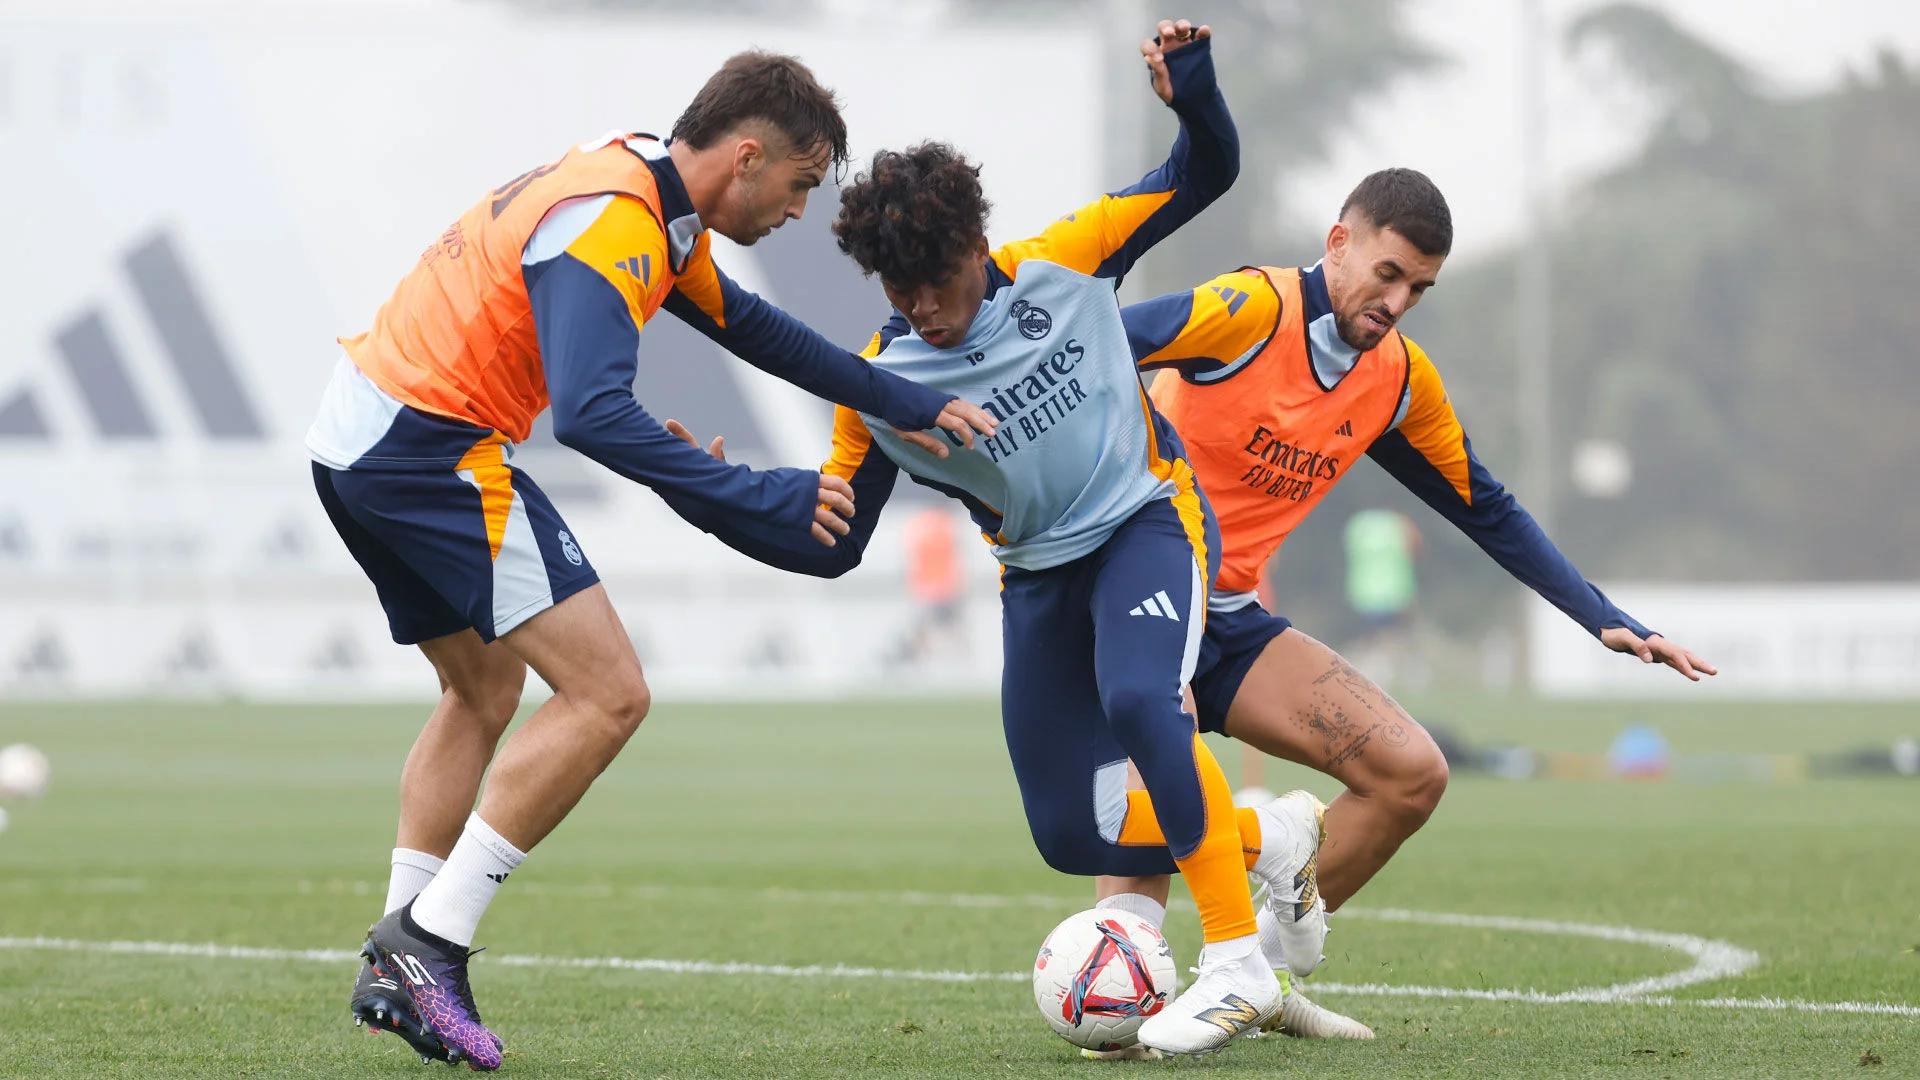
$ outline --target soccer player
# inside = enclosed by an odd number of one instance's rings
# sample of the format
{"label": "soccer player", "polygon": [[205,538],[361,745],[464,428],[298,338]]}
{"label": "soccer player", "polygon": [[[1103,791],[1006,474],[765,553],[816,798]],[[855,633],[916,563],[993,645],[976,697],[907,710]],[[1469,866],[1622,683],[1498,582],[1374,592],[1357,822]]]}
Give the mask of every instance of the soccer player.
{"label": "soccer player", "polygon": [[[1427,177],[1409,169],[1390,169],[1367,176],[1352,192],[1327,236],[1325,257],[1309,269],[1248,268],[1221,275],[1198,287],[1125,307],[1124,323],[1142,369],[1165,368],[1151,384],[1153,402],[1181,433],[1194,469],[1218,514],[1224,548],[1192,688],[1201,731],[1220,732],[1339,779],[1348,789],[1324,809],[1324,844],[1283,903],[1265,905],[1259,916],[1267,953],[1274,966],[1304,977],[1321,960],[1328,913],[1354,894],[1431,815],[1447,784],[1447,765],[1431,736],[1386,693],[1331,650],[1263,608],[1255,594],[1260,572],[1286,537],[1364,453],[1468,536],[1508,571],[1614,650],[1670,666],[1693,681],[1717,671],[1704,659],[1633,620],[1587,581],[1476,457],[1432,361],[1395,326],[1435,282],[1452,243],[1452,223],[1445,199]],[[1157,877],[1101,879],[1101,903],[1134,911],[1162,911],[1170,880]]]}
{"label": "soccer player", "polygon": [[[1210,1051],[1268,1019],[1280,1007],[1281,987],[1260,951],[1246,871],[1277,885],[1295,876],[1317,840],[1312,819],[1291,807],[1236,812],[1226,781],[1179,702],[1199,650],[1206,592],[1219,552],[1216,529],[1174,432],[1151,406],[1136,370],[1113,290],[1136,258],[1227,190],[1238,169],[1238,138],[1214,78],[1208,29],[1165,20],[1142,47],[1158,96],[1176,112],[1182,128],[1169,159],[1137,184],[1079,208],[1031,239],[989,248],[978,169],[948,145],[927,142],[903,152],[881,151],[843,195],[835,235],[865,273],[878,275],[896,313],[870,346],[876,365],[979,401],[1002,423],[972,451],[938,459],[897,438],[879,417],[840,408],[827,473],[850,481],[860,512],[837,547],[807,549],[739,514],[668,498],[682,516],[757,559],[798,572],[834,577],[856,565],[899,471],[962,501],[1003,563],[1004,670],[1002,708],[1006,737],[1034,840],[1050,866],[1078,875],[1183,873],[1195,897],[1206,941],[1196,983],[1140,1027],[1141,1042],[1169,1053]],[[1129,800],[1124,789],[1128,757],[1138,763],[1153,805]]]}
{"label": "soccer player", "polygon": [[[711,261],[709,228],[747,245],[803,212],[808,194],[848,153],[837,100],[793,58],[751,51],[731,58],[700,90],[665,140],[616,134],[576,147],[487,194],[429,246],[363,335],[349,339],[307,439],[314,483],[332,523],[375,586],[396,642],[418,644],[437,672],[443,696],[409,754],[401,780],[401,812],[385,917],[370,929],[350,1008],[358,1020],[400,1033],[424,1055],[496,1069],[503,1045],[480,1021],[466,972],[476,925],[499,887],[617,754],[649,710],[649,693],[631,643],[575,536],[530,477],[511,464],[512,451],[551,404],[556,438],[624,477],[705,506],[742,513],[798,543],[831,545],[853,493],[843,478],[788,468],[758,472],[712,460],[665,431],[631,395],[643,325],[663,307],[752,363],[816,393],[907,429],[893,437],[938,457],[948,445],[921,430],[938,426],[959,446],[996,427],[981,408],[873,368],[732,283]],[[530,665],[555,692],[502,747]]]}

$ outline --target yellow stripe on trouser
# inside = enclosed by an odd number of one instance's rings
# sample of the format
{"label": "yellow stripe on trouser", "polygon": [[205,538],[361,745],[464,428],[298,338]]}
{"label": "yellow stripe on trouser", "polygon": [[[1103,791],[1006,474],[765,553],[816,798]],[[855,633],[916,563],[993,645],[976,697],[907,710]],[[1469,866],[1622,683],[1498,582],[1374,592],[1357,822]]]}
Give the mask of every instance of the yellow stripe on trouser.
{"label": "yellow stripe on trouser", "polygon": [[[1260,829],[1252,810],[1238,810],[1233,806],[1230,786],[1212,753],[1196,733],[1192,744],[1206,812],[1206,831],[1198,848],[1184,859],[1175,860],[1199,910],[1205,942],[1221,941],[1257,932],[1246,874],[1259,854]],[[1147,791],[1128,791],[1128,810],[1118,838],[1118,844],[1164,846],[1166,842]]]}
{"label": "yellow stripe on trouser", "polygon": [[480,490],[484,519],[491,559],[497,559],[504,541],[504,534],[514,495],[511,483],[511,470],[505,463],[503,449],[506,437],[494,431],[472,447],[456,465],[456,471],[470,471],[472,481]]}
{"label": "yellow stripe on trouser", "polygon": [[1171,463],[1170,478],[1175,482],[1176,492],[1170,499],[1188,536],[1201,572],[1203,588],[1210,589],[1212,583],[1208,568],[1208,551],[1206,539],[1205,510],[1195,476],[1188,462],[1183,459],[1176,459]]}

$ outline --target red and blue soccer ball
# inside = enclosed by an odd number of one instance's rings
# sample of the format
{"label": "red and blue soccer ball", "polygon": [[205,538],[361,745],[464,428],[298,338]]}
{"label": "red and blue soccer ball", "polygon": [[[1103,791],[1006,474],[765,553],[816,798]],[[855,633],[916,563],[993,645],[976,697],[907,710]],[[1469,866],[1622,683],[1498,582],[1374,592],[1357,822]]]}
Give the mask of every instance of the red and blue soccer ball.
{"label": "red and blue soccer ball", "polygon": [[1057,1034],[1079,1048],[1112,1051],[1134,1045],[1143,1020],[1163,1009],[1177,991],[1177,973],[1171,950],[1161,933],[1146,920],[1115,910],[1095,909],[1074,914],[1059,924],[1044,940],[1034,964],[1033,983],[1034,999],[1043,1017]]}

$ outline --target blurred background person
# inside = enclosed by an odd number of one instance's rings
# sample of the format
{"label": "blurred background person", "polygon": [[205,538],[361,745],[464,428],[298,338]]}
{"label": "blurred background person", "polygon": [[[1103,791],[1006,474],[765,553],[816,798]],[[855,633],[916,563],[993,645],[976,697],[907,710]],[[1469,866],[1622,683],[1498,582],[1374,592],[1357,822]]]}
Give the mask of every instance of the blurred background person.
{"label": "blurred background person", "polygon": [[889,660],[892,666],[928,665],[938,658],[964,663],[968,657],[964,620],[964,579],[957,539],[959,523],[947,505],[931,505],[910,517],[901,533],[906,560],[905,585],[914,605],[910,628]]}
{"label": "blurred background person", "polygon": [[1391,509],[1371,508],[1351,516],[1342,532],[1346,557],[1346,597],[1351,610],[1361,618],[1363,629],[1352,648],[1357,665],[1371,672],[1382,684],[1419,687],[1429,681],[1417,627],[1413,624],[1417,590],[1416,563],[1423,540],[1418,528],[1408,516]]}

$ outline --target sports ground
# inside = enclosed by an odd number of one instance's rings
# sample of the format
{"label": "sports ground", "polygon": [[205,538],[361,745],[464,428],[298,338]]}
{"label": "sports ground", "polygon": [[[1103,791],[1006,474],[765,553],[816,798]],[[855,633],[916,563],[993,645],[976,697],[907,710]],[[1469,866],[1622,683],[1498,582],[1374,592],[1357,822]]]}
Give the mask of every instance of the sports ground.
{"label": "sports ground", "polygon": [[[1920,782],[1888,776],[1781,784],[1508,780],[1457,774],[1436,818],[1333,924],[1328,960],[1308,983],[1310,995],[1375,1027],[1373,1043],[1245,1040],[1210,1058],[1158,1063],[1084,1063],[1036,1017],[1025,979],[1037,942],[1060,917],[1088,905],[1088,887],[1047,870],[1028,842],[991,702],[966,705],[659,705],[617,765],[504,889],[482,925],[474,976],[480,1009],[509,1046],[502,1075],[536,1077],[1082,1076],[1200,1071],[1209,1075],[1619,1077],[1920,1076]],[[361,929],[380,912],[400,761],[425,712],[421,706],[11,705],[0,708],[0,742],[32,741],[54,760],[54,788],[0,833],[0,1077],[409,1076],[428,1070],[396,1038],[357,1032],[345,1009]],[[1512,739],[1542,750],[1598,751],[1631,720],[1657,725],[1680,751],[1829,752],[1920,733],[1920,707],[1909,705],[1603,705],[1435,695],[1406,704],[1479,740]],[[1176,910],[1168,931],[1183,965],[1192,964],[1199,932],[1190,907]],[[1284,766],[1268,779],[1333,796],[1332,781]]]}

